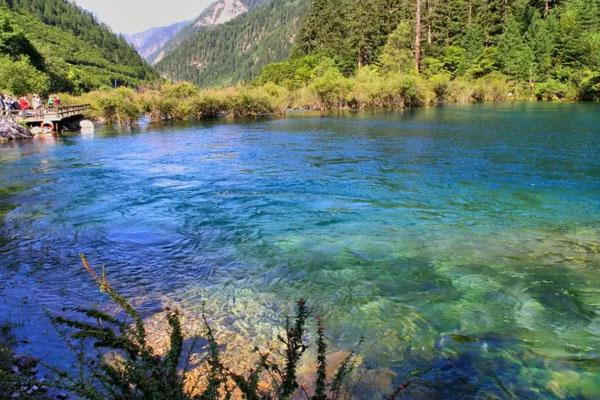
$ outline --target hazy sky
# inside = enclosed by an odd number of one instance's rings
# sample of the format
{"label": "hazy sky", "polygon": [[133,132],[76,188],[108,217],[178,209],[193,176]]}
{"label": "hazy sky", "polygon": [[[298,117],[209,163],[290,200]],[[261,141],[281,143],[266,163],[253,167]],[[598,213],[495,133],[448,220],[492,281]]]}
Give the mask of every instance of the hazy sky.
{"label": "hazy sky", "polygon": [[142,31],[150,27],[168,25],[175,22],[192,19],[199,15],[204,8],[213,1],[211,0],[74,0],[75,3],[92,12],[103,22],[107,23],[115,32],[132,34]]}

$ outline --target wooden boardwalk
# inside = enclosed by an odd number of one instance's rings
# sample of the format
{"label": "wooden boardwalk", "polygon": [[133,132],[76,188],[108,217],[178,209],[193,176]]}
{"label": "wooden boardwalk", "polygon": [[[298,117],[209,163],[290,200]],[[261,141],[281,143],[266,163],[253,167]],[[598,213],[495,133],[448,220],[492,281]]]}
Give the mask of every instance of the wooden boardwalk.
{"label": "wooden boardwalk", "polygon": [[90,104],[81,104],[83,105],[65,106],[59,106],[55,108],[45,109],[43,114],[35,115],[33,110],[26,110],[26,116],[23,116],[21,111],[18,110],[10,111],[9,115],[13,116],[17,121],[21,121],[31,127],[39,126],[50,123],[55,131],[59,131],[68,123],[74,121],[79,120],[84,118],[84,113],[90,108]]}

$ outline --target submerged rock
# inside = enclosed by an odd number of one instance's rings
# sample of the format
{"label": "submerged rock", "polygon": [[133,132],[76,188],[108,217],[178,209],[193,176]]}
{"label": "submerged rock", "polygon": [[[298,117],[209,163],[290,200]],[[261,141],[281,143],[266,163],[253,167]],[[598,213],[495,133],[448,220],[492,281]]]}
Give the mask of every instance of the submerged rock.
{"label": "submerged rock", "polygon": [[25,139],[33,137],[33,134],[26,128],[20,125],[13,119],[4,117],[0,117],[0,142],[21,139]]}

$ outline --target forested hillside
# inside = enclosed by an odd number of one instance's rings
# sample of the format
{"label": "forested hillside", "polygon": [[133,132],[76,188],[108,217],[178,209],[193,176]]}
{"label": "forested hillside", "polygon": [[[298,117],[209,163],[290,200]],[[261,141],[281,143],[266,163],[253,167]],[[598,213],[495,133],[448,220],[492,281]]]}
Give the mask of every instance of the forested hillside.
{"label": "forested hillside", "polygon": [[189,80],[204,86],[215,86],[226,85],[255,77],[266,64],[285,59],[289,56],[296,35],[301,26],[302,17],[306,11],[310,0],[274,0],[267,4],[256,8],[225,24],[190,34],[169,54],[155,66],[163,74],[175,80]]}
{"label": "forested hillside", "polygon": [[220,25],[230,21],[255,8],[266,4],[270,0],[217,0],[212,3],[199,15],[190,23],[187,24],[183,29],[152,53],[147,59],[153,65],[159,62],[166,56],[178,47],[179,45],[187,40],[193,40],[194,35],[203,30]]}
{"label": "forested hillside", "polygon": [[600,84],[600,0],[361,0],[313,0],[299,37],[298,46],[303,53],[324,55],[332,58],[339,69],[347,76],[370,64],[384,72],[419,73],[426,77],[475,80],[493,74],[499,74],[513,82],[523,82],[533,91],[544,85],[560,94],[573,86],[580,87],[585,84],[593,86]]}
{"label": "forested hillside", "polygon": [[118,84],[135,85],[141,81],[157,77],[155,73],[125,41],[96,20],[91,14],[65,0],[0,0],[0,82],[0,89],[15,91],[61,91],[82,92]]}

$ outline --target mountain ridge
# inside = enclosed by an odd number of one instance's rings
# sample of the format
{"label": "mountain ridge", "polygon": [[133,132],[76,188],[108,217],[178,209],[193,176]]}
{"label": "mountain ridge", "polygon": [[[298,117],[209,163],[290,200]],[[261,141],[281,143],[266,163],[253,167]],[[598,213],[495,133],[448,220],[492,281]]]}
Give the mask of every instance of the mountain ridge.
{"label": "mountain ridge", "polygon": [[203,86],[223,86],[254,78],[265,65],[285,59],[289,56],[297,34],[301,26],[302,18],[310,3],[310,0],[253,0],[254,8],[243,14],[223,24],[205,29],[190,31],[189,27],[181,31],[178,36],[181,40],[178,45],[158,60],[155,66],[161,74],[175,80],[188,80]]}
{"label": "mountain ridge", "polygon": [[172,38],[193,21],[187,20],[188,21],[178,22],[169,25],[158,27],[152,27],[140,32],[133,34],[124,36],[128,43],[133,46],[142,57],[148,61],[151,55],[159,50]]}
{"label": "mountain ridge", "polygon": [[160,27],[152,27],[144,31],[125,36],[126,39],[149,64],[153,65],[157,63],[174,50],[185,40],[199,31],[226,23],[242,15],[256,7],[266,3],[270,0],[217,0],[211,3],[196,16],[189,20]]}

